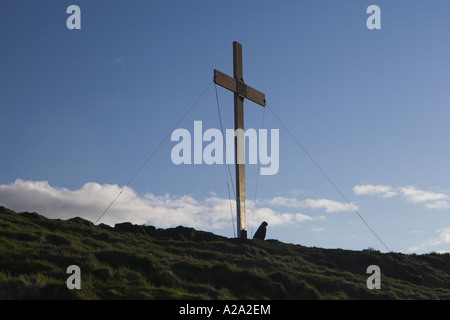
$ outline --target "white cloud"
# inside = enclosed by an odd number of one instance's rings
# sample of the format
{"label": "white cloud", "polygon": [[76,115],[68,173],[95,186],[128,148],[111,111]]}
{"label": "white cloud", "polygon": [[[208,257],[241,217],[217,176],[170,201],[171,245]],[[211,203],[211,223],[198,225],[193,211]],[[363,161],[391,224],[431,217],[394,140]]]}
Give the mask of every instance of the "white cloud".
{"label": "white cloud", "polygon": [[[135,224],[147,224],[163,228],[172,227],[181,225],[203,230],[228,228],[232,226],[229,200],[216,196],[213,192],[203,199],[196,199],[190,195],[176,196],[168,194],[162,195],[156,195],[149,193],[143,196],[138,195],[132,188],[127,188],[110,208],[99,222],[111,225],[123,222],[131,222]],[[27,211],[35,211],[49,218],[67,219],[78,216],[91,221],[95,222],[122,189],[119,185],[101,184],[93,182],[87,183],[79,189],[75,190],[53,187],[46,181],[25,181],[18,179],[14,183],[0,186],[0,205],[7,207],[20,212]],[[278,212],[270,208],[259,208],[255,212],[252,220],[247,214],[247,221],[254,220],[257,228],[263,219],[273,226],[301,223],[315,219],[301,213]],[[235,215],[235,201],[232,201],[233,215]],[[251,201],[247,207],[252,208]]]}
{"label": "white cloud", "polygon": [[450,208],[450,202],[448,201],[434,201],[425,204],[426,207],[432,209],[445,209]]}
{"label": "white cloud", "polygon": [[386,185],[373,185],[368,184],[364,185],[358,185],[354,186],[353,190],[356,195],[375,195],[380,196],[384,198],[389,198],[397,195],[397,192],[393,190],[394,189],[390,186]]}
{"label": "white cloud", "polygon": [[276,197],[272,199],[269,202],[271,205],[285,207],[299,207],[298,205],[299,201],[295,198],[280,197]]}
{"label": "white cloud", "polygon": [[[438,232],[438,236],[434,238],[428,239],[424,241],[417,246],[413,246],[408,248],[407,250],[408,252],[429,251],[434,251],[433,248],[439,245],[446,244],[450,244],[450,227],[446,227],[448,228],[438,229],[436,231],[437,234]],[[440,252],[446,252],[448,251],[440,250]]]}
{"label": "white cloud", "polygon": [[426,208],[433,209],[445,209],[450,208],[450,195],[440,192],[435,192],[418,189],[415,187],[411,186],[392,188],[391,186],[383,185],[372,185],[369,184],[365,185],[358,185],[354,186],[353,190],[356,195],[373,195],[380,196],[384,198],[388,198],[396,196],[403,196],[406,201],[415,204],[423,204]]}
{"label": "white cloud", "polygon": [[[294,215],[297,222],[301,222],[314,220],[315,219],[307,215],[299,213],[298,213]],[[317,217],[316,220],[322,220],[321,217]]]}
{"label": "white cloud", "polygon": [[421,203],[428,202],[430,201],[435,202],[439,201],[442,205],[444,199],[445,200],[450,200],[450,196],[446,194],[440,193],[421,190],[411,186],[407,186],[409,187],[401,187],[397,189],[405,196],[407,201],[414,203]]}
{"label": "white cloud", "polygon": [[261,221],[265,221],[269,223],[270,226],[284,225],[291,224],[295,221],[295,219],[294,215],[290,213],[286,213],[276,214],[276,213],[273,209],[269,208],[260,208],[255,211],[255,216],[254,220],[259,221],[256,223],[258,226]]}
{"label": "white cloud", "polygon": [[[271,205],[292,208],[298,208],[321,209],[325,209],[326,213],[327,212],[352,211],[353,210],[349,204],[327,199],[311,199],[299,200],[295,198],[281,197],[275,197],[269,201],[270,206]],[[354,204],[351,205],[357,210],[357,206]]]}
{"label": "white cloud", "polygon": [[[349,204],[327,199],[308,199],[301,201],[303,206],[307,208],[319,209],[322,208],[326,210],[326,212],[352,211],[353,210],[349,205]],[[357,209],[357,206],[354,204],[352,204],[353,208]]]}

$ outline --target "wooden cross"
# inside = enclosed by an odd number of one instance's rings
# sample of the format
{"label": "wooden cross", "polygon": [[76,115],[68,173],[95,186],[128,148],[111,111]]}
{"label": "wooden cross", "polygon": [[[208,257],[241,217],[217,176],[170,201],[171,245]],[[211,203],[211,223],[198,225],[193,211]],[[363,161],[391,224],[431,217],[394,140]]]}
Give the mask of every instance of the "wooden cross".
{"label": "wooden cross", "polygon": [[234,76],[233,78],[217,70],[214,70],[214,83],[234,92],[234,103],[235,141],[235,155],[236,177],[236,186],[237,226],[237,237],[247,239],[247,234],[246,214],[245,203],[246,196],[245,191],[245,159],[244,115],[244,98],[248,99],[264,107],[266,106],[265,95],[249,86],[244,83],[243,74],[242,45],[237,42],[233,42],[233,62]]}

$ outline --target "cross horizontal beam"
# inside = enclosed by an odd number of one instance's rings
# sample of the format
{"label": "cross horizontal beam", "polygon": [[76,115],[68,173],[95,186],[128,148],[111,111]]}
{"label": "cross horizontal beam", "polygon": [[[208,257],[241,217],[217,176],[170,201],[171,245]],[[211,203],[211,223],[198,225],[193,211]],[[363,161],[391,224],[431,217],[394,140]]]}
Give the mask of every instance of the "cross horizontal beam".
{"label": "cross horizontal beam", "polygon": [[219,85],[235,93],[264,107],[266,106],[265,94],[247,85],[243,82],[237,79],[231,77],[217,70],[214,70],[214,82]]}

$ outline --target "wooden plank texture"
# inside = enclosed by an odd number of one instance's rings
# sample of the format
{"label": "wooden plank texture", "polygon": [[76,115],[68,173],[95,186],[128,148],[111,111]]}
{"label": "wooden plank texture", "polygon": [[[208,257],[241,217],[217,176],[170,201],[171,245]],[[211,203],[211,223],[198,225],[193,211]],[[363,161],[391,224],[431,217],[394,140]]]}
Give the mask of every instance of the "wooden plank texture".
{"label": "wooden plank texture", "polygon": [[246,199],[245,182],[245,157],[244,118],[244,98],[252,101],[264,107],[266,106],[265,94],[245,84],[243,77],[242,45],[237,42],[233,42],[233,78],[217,70],[214,70],[214,83],[234,92],[234,108],[235,130],[238,134],[235,137],[235,154],[236,176],[237,228],[237,237],[247,239],[246,207],[245,206]]}
{"label": "wooden plank texture", "polygon": [[264,107],[266,106],[265,94],[247,85],[241,81],[235,79],[217,70],[214,70],[214,82],[219,85],[233,92],[238,94],[247,99],[255,103]]}

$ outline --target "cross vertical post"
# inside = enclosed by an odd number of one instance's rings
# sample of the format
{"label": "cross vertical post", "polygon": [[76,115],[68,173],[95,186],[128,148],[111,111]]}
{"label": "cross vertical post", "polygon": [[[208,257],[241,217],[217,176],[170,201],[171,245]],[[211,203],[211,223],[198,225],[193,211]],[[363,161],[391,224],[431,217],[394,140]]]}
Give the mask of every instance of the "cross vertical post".
{"label": "cross vertical post", "polygon": [[235,133],[235,155],[236,177],[236,187],[237,225],[237,237],[247,239],[246,207],[245,206],[246,197],[245,188],[245,147],[244,124],[244,98],[248,99],[264,107],[266,104],[265,95],[249,86],[244,83],[243,76],[242,44],[233,41],[233,78],[217,70],[214,70],[214,82],[219,85],[233,92],[234,92],[234,111]]}
{"label": "cross vertical post", "polygon": [[[247,238],[246,211],[245,202],[246,198],[245,177],[245,148],[244,125],[244,97],[239,94],[240,93],[234,92],[234,112],[235,134],[235,155],[236,177],[237,227],[237,234],[238,238]],[[241,44],[234,42],[233,45],[233,69],[234,77],[237,81],[244,82],[243,77],[243,69],[242,48]]]}

